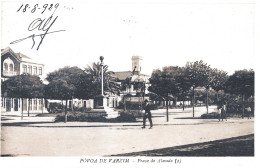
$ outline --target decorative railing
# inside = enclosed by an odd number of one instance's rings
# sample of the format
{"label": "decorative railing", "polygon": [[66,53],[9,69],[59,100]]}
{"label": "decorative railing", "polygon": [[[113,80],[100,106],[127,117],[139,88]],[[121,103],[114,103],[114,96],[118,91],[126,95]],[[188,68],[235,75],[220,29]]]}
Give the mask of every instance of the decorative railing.
{"label": "decorative railing", "polygon": [[17,72],[11,71],[3,71],[3,76],[12,76],[17,75]]}

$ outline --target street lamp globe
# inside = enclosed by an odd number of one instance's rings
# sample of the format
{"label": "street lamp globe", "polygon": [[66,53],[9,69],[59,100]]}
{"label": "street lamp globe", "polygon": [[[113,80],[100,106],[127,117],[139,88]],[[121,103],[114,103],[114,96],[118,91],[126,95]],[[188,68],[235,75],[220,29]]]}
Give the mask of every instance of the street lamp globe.
{"label": "street lamp globe", "polygon": [[100,60],[102,64],[103,63],[104,57],[102,56],[100,56]]}

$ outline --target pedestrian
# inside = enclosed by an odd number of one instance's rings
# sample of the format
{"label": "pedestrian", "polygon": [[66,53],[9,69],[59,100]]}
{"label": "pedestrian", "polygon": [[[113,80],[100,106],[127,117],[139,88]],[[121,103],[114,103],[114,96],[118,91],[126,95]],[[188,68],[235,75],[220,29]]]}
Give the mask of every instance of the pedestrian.
{"label": "pedestrian", "polygon": [[144,100],[145,104],[144,108],[145,112],[143,118],[143,127],[141,128],[145,128],[146,126],[146,119],[148,118],[150,124],[150,128],[148,129],[152,129],[153,125],[151,117],[152,117],[151,112],[151,104],[146,98],[145,102]]}
{"label": "pedestrian", "polygon": [[248,107],[244,109],[246,110],[248,117],[248,119],[251,119],[251,107],[249,105]]}
{"label": "pedestrian", "polygon": [[217,106],[218,114],[218,119],[220,122],[222,115],[221,114],[222,106],[224,106],[220,103],[219,102]]}
{"label": "pedestrian", "polygon": [[221,109],[221,116],[222,122],[225,118],[226,120],[227,122],[227,118],[226,114],[227,116],[226,111],[226,105],[224,103]]}
{"label": "pedestrian", "polygon": [[222,108],[220,107],[218,107],[218,119],[220,122],[221,118],[221,112]]}

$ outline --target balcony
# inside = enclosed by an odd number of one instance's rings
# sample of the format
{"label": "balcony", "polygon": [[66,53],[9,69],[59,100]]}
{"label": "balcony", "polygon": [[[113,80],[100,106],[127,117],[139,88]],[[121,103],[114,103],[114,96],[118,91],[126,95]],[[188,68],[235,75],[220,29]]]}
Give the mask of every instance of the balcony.
{"label": "balcony", "polygon": [[17,72],[11,71],[3,71],[3,76],[9,77],[17,75]]}

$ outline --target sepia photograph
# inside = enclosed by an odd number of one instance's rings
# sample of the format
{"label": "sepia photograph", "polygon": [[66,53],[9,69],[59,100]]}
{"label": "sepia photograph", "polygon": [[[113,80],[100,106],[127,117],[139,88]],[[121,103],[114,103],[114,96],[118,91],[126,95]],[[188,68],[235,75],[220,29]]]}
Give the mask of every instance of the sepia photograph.
{"label": "sepia photograph", "polygon": [[[65,167],[112,167],[132,166],[141,167],[159,167],[190,166],[199,167],[196,163],[210,160],[211,167],[227,166],[254,167],[256,162],[255,133],[255,88],[256,54],[256,2],[252,0],[209,0],[148,0],[120,0],[54,1],[8,1],[2,0],[1,6],[1,158],[3,168],[20,166],[25,167],[33,164],[35,167]],[[34,164],[41,157],[45,159],[43,163]],[[54,162],[46,160],[52,159],[57,158]],[[204,162],[204,166],[210,165]]]}

